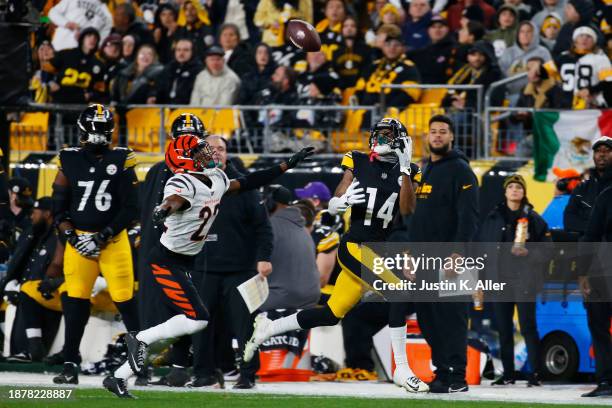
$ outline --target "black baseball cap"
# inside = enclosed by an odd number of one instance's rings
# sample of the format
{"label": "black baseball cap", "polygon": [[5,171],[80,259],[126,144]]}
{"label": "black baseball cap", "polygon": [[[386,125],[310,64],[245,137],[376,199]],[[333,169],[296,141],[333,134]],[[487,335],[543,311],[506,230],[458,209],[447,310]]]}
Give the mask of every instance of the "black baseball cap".
{"label": "black baseball cap", "polygon": [[206,50],[205,55],[206,56],[210,56],[214,55],[223,56],[225,55],[225,52],[222,47],[221,47],[217,45],[212,45]]}
{"label": "black baseball cap", "polygon": [[292,194],[290,190],[281,185],[270,185],[271,193],[271,197],[274,202],[286,205],[289,205],[293,200]]}
{"label": "black baseball cap", "polygon": [[595,150],[601,145],[605,145],[609,148],[612,149],[612,137],[606,136],[602,136],[596,139],[595,139],[592,145],[592,149]]}
{"label": "black baseball cap", "polygon": [[45,210],[51,211],[52,209],[52,198],[50,197],[42,197],[40,198],[34,202],[34,209]]}

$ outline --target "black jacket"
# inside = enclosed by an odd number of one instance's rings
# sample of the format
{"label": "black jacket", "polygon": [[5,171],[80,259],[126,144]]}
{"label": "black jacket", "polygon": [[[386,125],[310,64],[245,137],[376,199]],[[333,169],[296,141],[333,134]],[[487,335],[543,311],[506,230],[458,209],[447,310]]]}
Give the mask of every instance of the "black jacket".
{"label": "black jacket", "polygon": [[591,211],[597,197],[603,190],[612,185],[612,168],[610,168],[601,178],[595,169],[590,169],[590,178],[577,186],[573,191],[564,212],[564,226],[566,231],[579,233],[581,235],[585,233],[591,215]]}
{"label": "black jacket", "polygon": [[111,96],[112,101],[122,104],[143,104],[147,103],[147,99],[152,96],[156,96],[157,81],[164,67],[159,64],[154,63],[145,69],[141,75],[136,76],[136,64],[135,62],[124,69],[120,71],[113,82]]}
{"label": "black jacket", "polygon": [[[258,97],[258,93],[269,86],[271,81],[271,77],[277,67],[275,63],[271,60],[269,64],[260,72],[259,69],[255,69],[245,74],[241,79],[242,80],[240,88],[239,100],[239,104],[244,105],[252,105],[256,103]],[[250,111],[246,111],[247,114]]]}
{"label": "black jacket", "polygon": [[46,274],[46,270],[53,258],[58,240],[57,236],[53,227],[44,228],[41,232],[36,232],[31,227],[22,234],[16,244],[15,250],[7,266],[7,280],[16,279],[21,282],[28,280],[40,280],[44,278]]}
{"label": "black jacket", "polygon": [[451,33],[437,43],[433,43],[423,48],[411,51],[407,53],[407,57],[413,61],[418,68],[423,83],[428,84],[444,84],[448,81],[459,66],[463,65],[463,62],[458,62],[458,46]]}
{"label": "black jacket", "polygon": [[469,165],[469,161],[463,152],[456,150],[451,150],[445,157],[435,162],[428,161],[424,167],[420,182],[416,192],[416,210],[409,219],[408,233],[412,242],[468,242],[472,240],[477,230],[479,213],[478,194],[478,180]]}
{"label": "black jacket", "polygon": [[[260,194],[255,189],[237,194],[226,194],[221,201],[218,214],[208,233],[204,247],[196,259],[197,268],[215,272],[231,272],[255,270],[257,261],[270,261],[273,244],[273,234],[267,211]],[[240,177],[242,175],[229,165],[225,171],[230,179]]]}
{"label": "black jacket", "polygon": [[612,185],[600,193],[595,200],[590,219],[587,226],[583,239],[584,242],[612,242]]}
{"label": "black jacket", "polygon": [[[535,254],[552,248],[541,246],[526,246],[531,253],[526,257],[515,257],[509,251],[511,245],[497,245],[497,252],[487,251],[487,258],[485,276],[492,278],[499,276],[513,278],[517,281],[522,281],[526,283],[527,279],[534,279],[535,262],[539,263],[540,267],[544,266],[542,262],[545,258]],[[518,215],[509,210],[505,203],[501,203],[494,208],[481,223],[475,238],[476,242],[496,243],[500,244],[513,242],[516,231]],[[527,242],[552,242],[551,236],[546,223],[543,218],[528,205],[527,215],[528,223],[528,235]],[[542,267],[538,271],[543,272]]]}
{"label": "black jacket", "polygon": [[253,53],[248,43],[242,41],[233,51],[229,58],[226,65],[230,68],[241,78],[247,73],[253,71],[255,67],[255,61]]}
{"label": "black jacket", "polygon": [[371,64],[373,51],[366,43],[360,40],[356,40],[353,47],[348,47],[346,43],[341,45],[333,54],[332,59],[334,71],[338,73],[340,80],[339,86],[343,89],[354,86],[359,78],[360,74]]}
{"label": "black jacket", "polygon": [[174,60],[168,63],[164,68],[158,79],[158,84],[156,100],[158,104],[190,104],[190,97],[197,74],[203,69],[203,65],[195,59],[192,59],[183,65]]}

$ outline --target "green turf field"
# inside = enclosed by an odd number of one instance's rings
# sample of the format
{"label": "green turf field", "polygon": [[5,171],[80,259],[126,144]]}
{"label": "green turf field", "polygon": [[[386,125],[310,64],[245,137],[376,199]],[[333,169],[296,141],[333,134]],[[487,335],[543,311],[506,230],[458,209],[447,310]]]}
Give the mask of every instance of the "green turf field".
{"label": "green turf field", "polygon": [[442,407],[465,408],[471,407],[482,408],[500,407],[504,408],[519,407],[523,408],[528,407],[575,408],[571,405],[535,404],[530,403],[524,404],[498,402],[444,401],[428,399],[417,400],[413,398],[401,399],[369,399],[346,397],[313,397],[289,395],[244,394],[234,393],[171,392],[155,391],[133,391],[138,400],[122,400],[104,390],[90,389],[75,389],[71,399],[67,400],[8,400],[8,390],[26,387],[11,387],[1,386],[0,391],[0,408],[20,407],[53,408],[59,407],[66,408],[111,408],[126,407],[149,408],[180,408],[187,407],[226,408],[230,407],[251,408],[266,408],[270,407],[305,408],[327,407],[340,408],[382,407],[387,408],[435,408]]}

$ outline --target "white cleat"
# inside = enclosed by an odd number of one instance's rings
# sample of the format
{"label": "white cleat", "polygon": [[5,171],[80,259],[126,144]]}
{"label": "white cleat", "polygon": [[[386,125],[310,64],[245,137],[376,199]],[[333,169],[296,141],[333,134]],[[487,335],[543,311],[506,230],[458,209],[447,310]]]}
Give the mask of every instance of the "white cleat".
{"label": "white cleat", "polygon": [[249,362],[251,360],[261,344],[270,337],[269,333],[271,328],[272,320],[268,319],[265,314],[261,313],[255,318],[253,334],[249,340],[246,344],[244,349],[243,360],[245,362]]}
{"label": "white cleat", "polygon": [[411,393],[424,393],[429,392],[429,386],[424,382],[404,369],[396,368],[393,376],[393,380],[394,384],[405,389]]}

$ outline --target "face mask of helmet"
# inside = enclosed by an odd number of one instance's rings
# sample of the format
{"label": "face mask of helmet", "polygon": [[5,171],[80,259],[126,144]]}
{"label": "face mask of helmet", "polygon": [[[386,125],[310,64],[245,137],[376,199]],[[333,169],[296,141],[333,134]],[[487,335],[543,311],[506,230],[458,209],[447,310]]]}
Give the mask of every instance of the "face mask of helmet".
{"label": "face mask of helmet", "polygon": [[209,170],[216,168],[220,168],[222,165],[222,163],[216,160],[214,156],[214,152],[209,144],[204,142],[196,148],[194,149],[193,156],[193,160],[196,168],[201,169],[204,174]]}
{"label": "face mask of helmet", "polygon": [[375,129],[370,139],[370,147],[372,152],[375,153],[375,158],[380,161],[387,162],[397,162],[397,157],[393,151],[394,136],[392,128]]}

